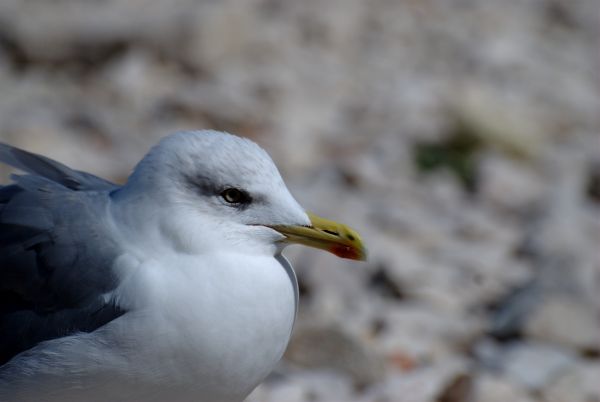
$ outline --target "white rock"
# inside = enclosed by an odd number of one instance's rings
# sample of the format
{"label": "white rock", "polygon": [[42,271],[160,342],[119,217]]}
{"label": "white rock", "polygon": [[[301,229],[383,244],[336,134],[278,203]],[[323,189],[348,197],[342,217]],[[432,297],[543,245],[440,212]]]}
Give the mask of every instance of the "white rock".
{"label": "white rock", "polygon": [[532,169],[532,164],[513,159],[509,159],[505,156],[497,153],[492,153],[483,158],[481,166],[481,186],[480,190],[483,197],[488,201],[501,208],[511,211],[518,211],[531,206],[536,202],[540,201],[544,195],[545,184],[539,174]]}
{"label": "white rock", "polygon": [[457,349],[462,349],[471,343],[473,338],[480,334],[483,328],[476,317],[471,317],[435,308],[424,303],[406,303],[400,306],[390,307],[385,311],[386,326],[378,338],[378,348],[381,354],[392,357],[397,354],[403,355],[417,363],[442,361],[455,354]]}
{"label": "white rock", "polygon": [[507,378],[524,387],[531,390],[540,390],[549,385],[568,369],[577,363],[575,356],[567,350],[561,349],[547,344],[531,342],[524,342],[510,346],[505,352],[503,369]]}
{"label": "white rock", "polygon": [[298,402],[302,402],[306,401],[306,390],[302,385],[295,382],[287,381],[274,384],[266,384],[264,383],[260,385],[248,396],[247,401],[250,402],[276,402],[281,401]]}
{"label": "white rock", "polygon": [[555,342],[563,346],[577,349],[583,351],[596,350],[600,349],[600,318],[594,309],[581,301],[563,296],[554,296],[546,299],[533,313],[525,325],[525,332],[529,337],[550,342]]}
{"label": "white rock", "polygon": [[286,360],[300,366],[315,369],[326,369],[337,370],[351,376],[356,383],[362,385],[368,385],[382,378],[384,368],[382,359],[373,351],[365,341],[352,335],[338,326],[324,324],[320,325],[311,324],[307,326],[297,325],[285,355]]}
{"label": "white rock", "polygon": [[474,401],[481,402],[533,402],[536,400],[531,396],[517,383],[511,381],[506,378],[488,374],[478,375],[475,381],[474,388]]}
{"label": "white rock", "polygon": [[422,368],[403,373],[399,373],[391,372],[389,377],[383,382],[374,386],[366,391],[360,401],[391,401],[414,402],[433,402],[444,391],[451,381],[466,372],[466,362],[460,359],[450,358],[441,361],[436,365]]}
{"label": "white rock", "polygon": [[600,400],[600,387],[598,383],[600,376],[600,363],[596,362],[586,362],[570,369],[557,379],[544,390],[543,394],[547,402],[584,402]]}
{"label": "white rock", "polygon": [[260,385],[248,398],[248,402],[278,402],[282,401],[299,402],[322,401],[333,402],[352,401],[354,398],[354,387],[350,378],[334,371],[314,369],[308,370],[286,367],[284,376],[271,381],[267,381]]}

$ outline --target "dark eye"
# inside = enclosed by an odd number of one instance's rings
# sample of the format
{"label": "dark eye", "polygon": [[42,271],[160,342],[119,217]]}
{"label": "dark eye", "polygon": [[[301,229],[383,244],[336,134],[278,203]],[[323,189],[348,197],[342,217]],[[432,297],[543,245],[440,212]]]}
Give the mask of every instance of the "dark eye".
{"label": "dark eye", "polygon": [[247,203],[251,200],[248,194],[241,190],[236,188],[228,188],[221,192],[221,196],[227,203],[234,204],[240,204]]}

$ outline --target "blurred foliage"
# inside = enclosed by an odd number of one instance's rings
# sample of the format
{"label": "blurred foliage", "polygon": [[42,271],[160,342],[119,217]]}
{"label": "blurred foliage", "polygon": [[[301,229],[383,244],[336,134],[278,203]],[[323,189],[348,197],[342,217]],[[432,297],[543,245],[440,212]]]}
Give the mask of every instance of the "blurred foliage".
{"label": "blurred foliage", "polygon": [[464,126],[458,124],[453,131],[445,138],[440,141],[430,142],[419,142],[415,144],[413,149],[414,163],[419,172],[426,174],[436,172],[440,170],[446,170],[455,175],[466,191],[473,194],[477,189],[478,168],[477,159],[477,155],[482,146],[482,141],[473,133]]}

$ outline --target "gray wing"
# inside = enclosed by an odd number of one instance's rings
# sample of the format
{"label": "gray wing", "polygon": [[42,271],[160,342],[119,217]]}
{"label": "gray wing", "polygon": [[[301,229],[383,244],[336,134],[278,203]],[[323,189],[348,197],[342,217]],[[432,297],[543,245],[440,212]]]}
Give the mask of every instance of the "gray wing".
{"label": "gray wing", "polygon": [[89,174],[73,170],[55,161],[5,145],[0,143],[0,160],[28,173],[23,176],[13,176],[14,183],[0,188],[0,365],[42,341],[64,336],[81,331],[89,333],[124,313],[114,302],[104,296],[117,286],[116,278],[111,270],[111,263],[119,253],[119,247],[111,238],[99,217],[109,200],[109,193],[119,186]]}
{"label": "gray wing", "polygon": [[91,190],[113,190],[119,186],[113,183],[88,173],[74,170],[58,162],[43,156],[31,153],[11,146],[6,144],[0,143],[0,161],[6,164],[33,175],[37,175],[45,178],[52,182],[60,184],[69,189],[82,191]]}

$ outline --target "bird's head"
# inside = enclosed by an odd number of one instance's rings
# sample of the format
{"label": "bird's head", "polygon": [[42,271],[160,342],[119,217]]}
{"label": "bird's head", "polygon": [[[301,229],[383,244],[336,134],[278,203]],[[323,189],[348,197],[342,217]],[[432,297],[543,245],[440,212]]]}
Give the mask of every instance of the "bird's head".
{"label": "bird's head", "polygon": [[157,200],[169,224],[164,225],[165,230],[178,237],[181,244],[192,244],[200,236],[205,240],[208,233],[215,241],[265,247],[279,252],[286,244],[297,243],[329,251],[340,257],[361,260],[366,259],[366,250],[358,233],[346,226],[306,212],[291,195],[269,155],[253,141],[217,131],[192,131],[176,133],[165,138],[154,147],[138,165],[125,187],[141,189]]}

